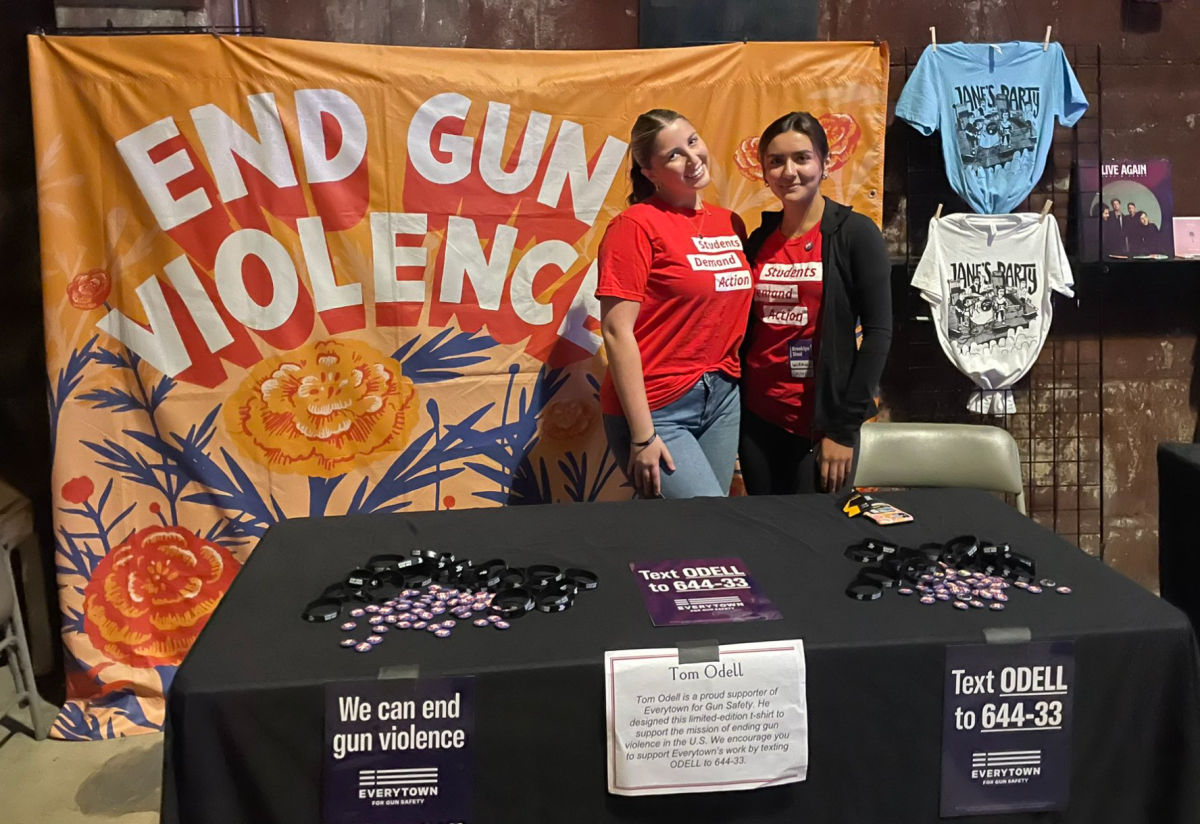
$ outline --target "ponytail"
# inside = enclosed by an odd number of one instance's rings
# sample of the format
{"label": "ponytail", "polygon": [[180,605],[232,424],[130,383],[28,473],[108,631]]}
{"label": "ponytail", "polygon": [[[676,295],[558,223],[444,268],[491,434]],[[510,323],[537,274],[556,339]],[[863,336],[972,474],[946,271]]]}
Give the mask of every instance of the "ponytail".
{"label": "ponytail", "polygon": [[656,187],[642,172],[642,168],[637,159],[632,158],[630,172],[632,192],[627,199],[629,205],[640,203],[650,198],[656,192]]}

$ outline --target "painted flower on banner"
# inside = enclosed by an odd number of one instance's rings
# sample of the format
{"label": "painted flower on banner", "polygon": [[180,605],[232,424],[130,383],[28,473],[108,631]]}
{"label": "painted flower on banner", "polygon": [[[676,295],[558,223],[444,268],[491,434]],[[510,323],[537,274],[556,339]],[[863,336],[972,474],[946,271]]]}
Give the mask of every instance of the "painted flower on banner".
{"label": "painted flower on banner", "polygon": [[180,664],[237,573],[240,565],[226,548],[203,539],[179,526],[150,526],[136,532],[106,555],[96,568],[83,594],[87,634],[95,648],[114,660],[137,668]]}
{"label": "painted flower on banner", "polygon": [[758,154],[758,150],[761,137],[753,136],[743,139],[735,153],[735,162],[742,175],[752,181],[764,181],[764,174]]}
{"label": "painted flower on banner", "polygon": [[67,293],[69,301],[75,308],[83,310],[90,310],[101,306],[109,296],[111,289],[111,277],[104,269],[93,269],[78,274],[71,280],[67,287]]}
{"label": "painted flower on banner", "polygon": [[246,455],[278,472],[333,478],[404,448],[418,419],[418,397],[413,382],[402,375],[400,364],[361,341],[346,339],[315,342],[257,365],[230,398],[225,410],[227,428]]}
{"label": "painted flower on banner", "polygon": [[575,399],[554,401],[548,405],[542,414],[542,435],[549,440],[562,441],[572,441],[581,437],[590,429],[597,419],[597,408],[594,402]]}
{"label": "painted flower on banner", "polygon": [[817,120],[825,130],[829,146],[829,162],[828,170],[831,174],[846,164],[855,151],[862,136],[862,129],[852,115],[841,113],[828,113],[820,116]]}
{"label": "painted flower on banner", "polygon": [[94,492],[94,485],[91,479],[85,476],[81,476],[73,479],[64,484],[61,490],[61,495],[63,499],[71,503],[78,504],[82,504],[88,501]]}

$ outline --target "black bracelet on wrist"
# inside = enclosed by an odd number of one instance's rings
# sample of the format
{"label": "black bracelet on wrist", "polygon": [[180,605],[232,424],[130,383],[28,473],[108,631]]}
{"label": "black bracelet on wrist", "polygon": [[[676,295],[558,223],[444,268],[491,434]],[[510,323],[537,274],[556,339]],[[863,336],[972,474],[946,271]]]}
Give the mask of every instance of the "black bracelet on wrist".
{"label": "black bracelet on wrist", "polygon": [[647,447],[655,441],[658,436],[656,430],[653,430],[651,436],[644,442],[631,441],[631,446],[639,449]]}

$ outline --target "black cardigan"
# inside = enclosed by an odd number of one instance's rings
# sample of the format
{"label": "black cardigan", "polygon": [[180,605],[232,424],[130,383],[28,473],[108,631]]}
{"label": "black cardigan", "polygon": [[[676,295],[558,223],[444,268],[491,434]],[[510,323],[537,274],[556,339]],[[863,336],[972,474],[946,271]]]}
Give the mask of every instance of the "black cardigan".
{"label": "black cardigan", "polygon": [[[822,237],[823,290],[820,340],[815,385],[813,428],[845,446],[853,445],[861,424],[878,413],[874,398],[886,361],[892,337],[891,266],[884,239],[874,223],[848,206],[826,199],[820,230]],[[781,224],[783,212],[763,212],[761,225],[750,235],[744,250],[752,265],[764,242]],[[863,336],[861,348],[856,346],[855,327],[861,322]]]}

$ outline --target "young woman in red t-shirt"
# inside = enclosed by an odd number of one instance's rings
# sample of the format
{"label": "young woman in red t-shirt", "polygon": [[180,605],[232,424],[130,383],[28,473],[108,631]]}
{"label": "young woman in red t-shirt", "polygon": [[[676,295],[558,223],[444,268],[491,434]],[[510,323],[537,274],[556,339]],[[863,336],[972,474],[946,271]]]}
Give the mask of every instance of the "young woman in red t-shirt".
{"label": "young woman in red t-shirt", "polygon": [[752,280],[743,250],[745,226],[733,212],[703,203],[700,192],[709,184],[708,149],[693,125],[679,113],[659,108],[638,116],[630,143],[632,193],[629,208],[610,223],[600,247],[597,295],[601,304],[601,327],[610,366],[600,393],[608,442],[637,492],[644,497],[727,496],[736,458],[740,416],[738,351],[744,335],[752,297]]}
{"label": "young woman in red t-shirt", "polygon": [[[818,491],[835,492],[850,484],[860,426],[876,412],[873,396],[883,370],[891,340],[890,263],[881,233],[870,219],[821,195],[821,181],[828,177],[829,147],[822,125],[806,112],[793,112],[771,123],[760,139],[759,152],[766,184],[782,203],[782,212],[764,212],[762,224],[747,241],[746,253],[753,266],[755,293],[744,357],[742,434],[739,449],[743,477],[749,494],[789,494]],[[856,345],[856,327],[862,325],[862,347]]]}

